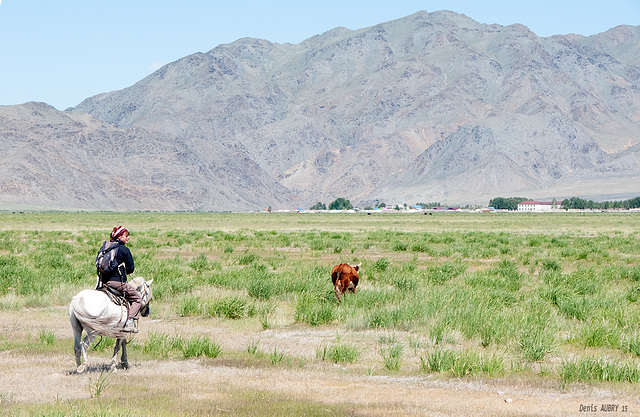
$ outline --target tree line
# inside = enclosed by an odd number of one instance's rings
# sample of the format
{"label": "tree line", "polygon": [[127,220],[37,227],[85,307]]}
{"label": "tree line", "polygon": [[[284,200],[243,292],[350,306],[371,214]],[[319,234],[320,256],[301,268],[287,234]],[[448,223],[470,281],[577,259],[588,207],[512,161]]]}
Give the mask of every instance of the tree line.
{"label": "tree line", "polygon": [[[338,198],[328,205],[328,210],[350,210],[354,208],[350,201],[345,198]],[[433,203],[417,203],[413,206],[421,206],[422,209],[430,209],[435,207],[439,207],[442,205],[438,202]],[[321,202],[317,202],[308,209],[313,210],[327,210],[327,205]],[[394,207],[390,207],[397,210],[406,209],[408,208],[408,204],[405,203],[401,206],[397,205]],[[377,202],[375,205],[375,208],[383,208],[388,207],[386,203],[382,202]],[[363,210],[372,210],[374,207],[366,206]]]}
{"label": "tree line", "polygon": [[489,207],[492,207],[498,210],[517,210],[519,203],[530,200],[531,199],[520,197],[510,197],[506,198],[502,197],[497,197],[490,200],[489,203]]}
{"label": "tree line", "polygon": [[597,202],[592,200],[587,200],[576,197],[572,197],[562,201],[561,208],[566,209],[627,209],[640,208],[640,197],[636,197],[628,200],[610,201]]}
{"label": "tree line", "polygon": [[[351,210],[354,208],[349,200],[341,197],[342,198],[338,198],[329,204],[329,210]],[[327,210],[327,206],[324,203],[318,202],[309,208],[311,210]]]}
{"label": "tree line", "polygon": [[[610,201],[597,202],[593,200],[588,200],[575,197],[571,197],[562,201],[560,205],[560,209],[579,209],[583,210],[594,209],[598,209],[602,210],[607,209],[627,209],[640,208],[640,197],[636,197],[628,200]],[[502,197],[497,197],[489,201],[489,206],[499,210],[517,210],[519,203],[530,200],[529,198],[517,197],[510,197],[506,198]]]}

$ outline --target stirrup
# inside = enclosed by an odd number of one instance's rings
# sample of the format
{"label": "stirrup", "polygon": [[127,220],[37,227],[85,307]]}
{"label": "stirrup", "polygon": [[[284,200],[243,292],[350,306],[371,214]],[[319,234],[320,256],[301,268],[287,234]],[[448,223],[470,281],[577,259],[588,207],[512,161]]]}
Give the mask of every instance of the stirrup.
{"label": "stirrup", "polygon": [[122,331],[134,333],[138,333],[137,322],[137,320],[132,319],[128,319]]}

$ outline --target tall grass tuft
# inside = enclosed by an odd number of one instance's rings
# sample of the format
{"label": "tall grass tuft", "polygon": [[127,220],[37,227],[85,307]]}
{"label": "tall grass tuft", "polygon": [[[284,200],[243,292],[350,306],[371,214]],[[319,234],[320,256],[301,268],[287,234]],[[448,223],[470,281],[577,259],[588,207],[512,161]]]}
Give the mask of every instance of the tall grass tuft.
{"label": "tall grass tuft", "polygon": [[444,372],[452,370],[458,356],[458,353],[451,350],[438,349],[424,356],[425,355],[420,356],[421,370],[424,372]]}
{"label": "tall grass tuft", "polygon": [[277,365],[281,363],[282,361],[286,359],[286,355],[285,354],[282,350],[278,350],[278,347],[276,346],[271,353],[267,354],[270,360],[273,365]]}
{"label": "tall grass tuft", "polygon": [[589,357],[572,359],[563,361],[558,372],[561,379],[564,383],[583,382],[625,382],[636,383],[640,382],[640,368],[634,364],[615,362],[601,358]]}
{"label": "tall grass tuft", "polygon": [[113,371],[107,371],[106,374],[104,368],[100,373],[100,374],[95,381],[89,383],[89,390],[92,398],[97,398],[101,396],[101,395],[106,389],[110,384],[109,378]]}
{"label": "tall grass tuft", "polygon": [[310,294],[303,293],[298,296],[295,311],[295,320],[299,322],[306,323],[313,326],[316,326],[331,323],[334,319],[334,305],[324,299],[320,299]]}
{"label": "tall grass tuft", "polygon": [[256,355],[260,352],[259,349],[259,340],[255,341],[251,341],[249,345],[247,347],[247,352],[252,355]]}
{"label": "tall grass tuft", "polygon": [[466,270],[467,266],[464,264],[456,264],[447,262],[441,265],[428,268],[428,273],[427,277],[429,281],[438,284],[443,284],[448,281],[449,281],[462,274]]}
{"label": "tall grass tuft", "polygon": [[238,258],[238,264],[241,265],[251,265],[251,264],[259,261],[261,257],[257,254],[253,253],[245,253]]}
{"label": "tall grass tuft", "polygon": [[634,333],[628,336],[624,336],[622,344],[624,346],[625,350],[637,356],[640,356],[640,333]]}
{"label": "tall grass tuft", "polygon": [[372,266],[372,270],[379,272],[383,272],[387,270],[391,263],[389,259],[390,258],[384,257],[377,259]]}
{"label": "tall grass tuft", "polygon": [[580,335],[586,347],[603,347],[620,348],[620,335],[617,331],[615,326],[607,322],[599,322],[597,323],[591,323],[586,325],[581,331]]}
{"label": "tall grass tuft", "polygon": [[199,316],[201,314],[202,306],[202,299],[197,296],[189,296],[183,298],[178,301],[177,310],[178,314],[183,317],[195,316]]}
{"label": "tall grass tuft", "polygon": [[383,359],[385,369],[392,371],[396,371],[400,370],[403,348],[402,344],[398,343],[395,343],[380,347],[380,352]]}
{"label": "tall grass tuft", "polygon": [[525,312],[521,324],[521,330],[519,336],[519,345],[525,359],[531,361],[541,361],[556,348],[556,323],[554,313],[548,305],[538,300],[532,300],[525,308]]}
{"label": "tall grass tuft", "polygon": [[534,327],[530,327],[522,331],[519,342],[524,358],[531,361],[542,361],[547,355],[553,351],[554,345],[554,335],[545,328]]}
{"label": "tall grass tuft", "polygon": [[422,372],[436,372],[440,373],[444,372],[449,373],[457,377],[471,376],[480,373],[490,376],[494,376],[503,373],[505,369],[504,359],[501,356],[493,354],[482,354],[472,351],[464,351],[460,352],[452,350],[438,349],[420,356],[420,368]]}
{"label": "tall grass tuft", "polygon": [[218,357],[221,352],[221,348],[216,342],[211,340],[208,336],[201,336],[197,337],[191,338],[184,342],[182,351],[185,359],[199,357],[205,357],[214,358]]}
{"label": "tall grass tuft", "polygon": [[255,308],[249,301],[242,297],[231,295],[233,296],[226,296],[209,302],[205,307],[207,314],[212,317],[219,317],[231,319],[238,319],[249,316],[253,316],[255,313]]}
{"label": "tall grass tuft", "polygon": [[53,345],[53,344],[55,340],[55,334],[53,331],[45,330],[41,330],[39,336],[40,342],[43,344],[49,345]]}
{"label": "tall grass tuft", "polygon": [[248,295],[253,298],[260,300],[267,300],[276,295],[278,291],[276,282],[264,275],[251,280],[248,284],[247,289]]}
{"label": "tall grass tuft", "polygon": [[263,303],[258,306],[257,310],[258,318],[264,331],[272,327],[272,323],[271,318],[275,310],[275,305],[268,303]]}
{"label": "tall grass tuft", "polygon": [[179,337],[171,337],[165,333],[157,332],[150,332],[147,340],[142,347],[143,352],[151,355],[155,357],[159,357],[163,359],[167,359],[171,357],[171,353],[175,351],[182,351],[184,346],[184,340]]}
{"label": "tall grass tuft", "polygon": [[323,361],[330,361],[334,363],[356,363],[360,355],[360,348],[356,345],[345,343],[338,343],[329,345],[325,344],[316,349],[316,357]]}

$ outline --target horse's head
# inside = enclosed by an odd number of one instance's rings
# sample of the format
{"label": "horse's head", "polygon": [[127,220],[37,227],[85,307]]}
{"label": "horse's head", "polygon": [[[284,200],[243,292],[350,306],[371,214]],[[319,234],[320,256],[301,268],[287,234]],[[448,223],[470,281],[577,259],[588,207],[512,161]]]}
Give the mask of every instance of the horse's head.
{"label": "horse's head", "polygon": [[153,296],[151,286],[153,279],[147,281],[142,277],[137,277],[130,281],[131,283],[141,295],[141,307],[140,314],[144,317],[148,316],[149,312],[149,304]]}

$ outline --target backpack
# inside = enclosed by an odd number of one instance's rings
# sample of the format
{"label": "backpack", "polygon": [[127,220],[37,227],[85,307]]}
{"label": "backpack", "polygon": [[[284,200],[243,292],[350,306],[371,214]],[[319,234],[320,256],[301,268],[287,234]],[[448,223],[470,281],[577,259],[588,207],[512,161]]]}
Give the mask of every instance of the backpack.
{"label": "backpack", "polygon": [[100,250],[97,256],[96,261],[96,267],[99,274],[108,276],[114,274],[118,269],[118,265],[116,259],[117,249],[119,246],[119,242],[109,242],[105,241]]}

